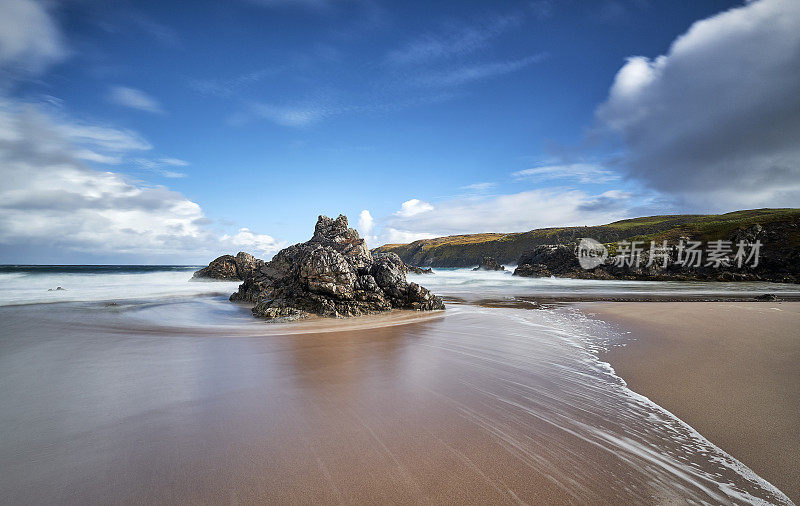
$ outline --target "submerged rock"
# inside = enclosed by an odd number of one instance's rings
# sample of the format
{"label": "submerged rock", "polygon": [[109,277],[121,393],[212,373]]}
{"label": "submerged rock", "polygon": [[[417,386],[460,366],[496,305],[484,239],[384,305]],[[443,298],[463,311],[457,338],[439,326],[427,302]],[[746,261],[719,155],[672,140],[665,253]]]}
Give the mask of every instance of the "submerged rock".
{"label": "submerged rock", "polygon": [[253,315],[269,319],[297,319],[313,314],[329,317],[342,317],[363,315],[391,309],[436,310],[445,309],[442,301],[426,289],[406,280],[406,266],[395,253],[374,257],[355,229],[348,228],[347,218],[341,215],[335,219],[319,216],[313,237],[309,241],[285,248],[276,254],[271,261],[259,265],[251,276],[245,278],[238,291],[231,296],[232,301],[254,302]]}
{"label": "submerged rock", "polygon": [[197,271],[193,275],[193,279],[210,279],[234,281],[239,280],[243,280],[253,275],[256,269],[264,264],[264,261],[256,258],[252,255],[244,252],[239,252],[235,257],[231,255],[224,255],[219,257],[214,260],[206,267]]}
{"label": "submerged rock", "polygon": [[485,256],[482,260],[478,266],[472,270],[475,271],[482,270],[493,271],[500,271],[505,270],[505,267],[499,264],[494,258],[490,256]]}

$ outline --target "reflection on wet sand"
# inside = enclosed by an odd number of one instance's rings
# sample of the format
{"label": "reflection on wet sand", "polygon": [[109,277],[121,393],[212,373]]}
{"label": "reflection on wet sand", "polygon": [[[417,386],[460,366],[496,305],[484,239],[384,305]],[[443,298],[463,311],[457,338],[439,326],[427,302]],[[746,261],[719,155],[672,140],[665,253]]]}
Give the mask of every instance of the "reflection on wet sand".
{"label": "reflection on wet sand", "polygon": [[[532,311],[454,306],[443,316],[407,324],[327,333],[283,334],[266,325],[216,327],[213,336],[191,328],[141,333],[142,318],[65,306],[52,308],[30,307],[0,308],[4,336],[0,342],[1,415],[0,492],[9,503],[102,503],[354,502],[653,503],[681,498],[719,502],[785,499],[780,493],[666,413],[631,392],[594,357],[589,339],[604,332],[602,326],[567,310]],[[123,322],[136,319],[137,330],[125,333]]]}

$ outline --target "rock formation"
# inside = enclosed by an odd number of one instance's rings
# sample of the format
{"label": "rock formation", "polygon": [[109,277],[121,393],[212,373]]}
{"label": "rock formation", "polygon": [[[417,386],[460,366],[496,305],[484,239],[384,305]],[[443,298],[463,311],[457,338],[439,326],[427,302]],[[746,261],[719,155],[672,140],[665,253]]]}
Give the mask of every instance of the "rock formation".
{"label": "rock formation", "polygon": [[474,271],[484,270],[489,271],[500,271],[505,270],[505,267],[499,264],[493,257],[489,256],[485,256],[480,263],[476,268],[472,269]]}
{"label": "rock formation", "polygon": [[264,264],[264,261],[244,252],[239,252],[235,257],[231,255],[224,255],[219,257],[214,260],[206,267],[197,271],[193,275],[193,279],[211,279],[232,281],[243,280],[252,275],[257,268]]}
{"label": "rock formation", "polygon": [[269,319],[279,318],[286,320],[302,318],[312,314],[330,317],[358,316],[391,309],[434,310],[445,309],[442,301],[422,286],[405,281],[406,267],[396,254],[379,255],[376,259],[354,229],[348,228],[347,218],[341,215],[335,219],[319,216],[313,237],[309,241],[285,248],[276,254],[271,261],[259,265],[251,276],[245,278],[238,291],[231,296],[232,301],[254,302],[253,315]]}
{"label": "rock formation", "polygon": [[376,261],[381,258],[391,258],[392,263],[398,264],[404,273],[425,274],[432,274],[433,272],[431,268],[422,268],[409,265],[404,262],[400,258],[396,253],[390,252],[382,252],[380,253],[373,253],[373,257]]}
{"label": "rock formation", "polygon": [[[648,245],[643,244],[643,254],[639,265],[615,265],[611,256],[602,264],[590,270],[582,269],[575,254],[577,244],[539,245],[520,257],[514,275],[528,277],[560,277],[590,279],[614,279],[668,281],[768,281],[790,283],[800,283],[800,250],[795,246],[799,225],[794,223],[774,223],[768,228],[758,224],[733,230],[727,238],[733,246],[740,240],[752,243],[757,240],[762,244],[759,263],[756,267],[730,265],[717,267],[701,266],[684,266],[677,263],[677,248],[671,247],[666,267],[658,260],[647,266],[649,256]],[[678,240],[689,241],[692,237],[680,236]]]}

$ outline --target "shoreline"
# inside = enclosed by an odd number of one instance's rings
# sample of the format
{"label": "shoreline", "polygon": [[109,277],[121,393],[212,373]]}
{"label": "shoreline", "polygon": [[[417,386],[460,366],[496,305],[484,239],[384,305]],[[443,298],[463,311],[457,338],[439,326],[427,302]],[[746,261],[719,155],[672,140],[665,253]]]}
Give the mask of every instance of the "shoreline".
{"label": "shoreline", "polygon": [[653,501],[727,503],[736,498],[781,503],[789,501],[772,485],[757,476],[681,420],[626,388],[580,337],[605,334],[607,324],[589,320],[575,311],[494,310],[453,302],[450,311],[425,313],[403,311],[350,319],[268,324],[252,319],[245,307],[210,297],[185,303],[146,305],[130,312],[77,305],[43,308],[18,306],[0,309],[4,339],[0,339],[0,401],[9,408],[0,422],[1,491],[12,502],[233,502],[396,502],[587,503],[641,504]]}
{"label": "shoreline", "polygon": [[607,322],[626,335],[622,342],[600,354],[600,359],[608,362],[631,390],[645,396],[669,411],[785,493],[794,501],[800,500],[800,438],[796,430],[796,418],[800,405],[800,338],[796,330],[800,325],[800,305],[796,302],[683,302],[645,302],[593,302],[576,304],[588,316]]}

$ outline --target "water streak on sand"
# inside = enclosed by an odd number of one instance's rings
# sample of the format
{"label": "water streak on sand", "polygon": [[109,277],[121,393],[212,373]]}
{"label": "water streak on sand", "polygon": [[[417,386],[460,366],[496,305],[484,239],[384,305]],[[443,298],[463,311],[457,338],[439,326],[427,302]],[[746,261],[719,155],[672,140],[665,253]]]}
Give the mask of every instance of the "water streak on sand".
{"label": "water streak on sand", "polygon": [[628,390],[607,364],[597,359],[596,349],[616,339],[608,326],[568,308],[535,311],[451,305],[447,312],[415,322],[402,314],[364,320],[370,329],[342,326],[347,332],[324,333],[317,322],[306,323],[314,333],[287,334],[285,327],[252,322],[245,309],[211,297],[111,307],[90,303],[1,307],[0,363],[1,403],[0,494],[10,502],[190,502],[194,503],[245,502],[552,502],[654,503],[679,500],[712,503],[789,503],[784,495],[666,411]]}

